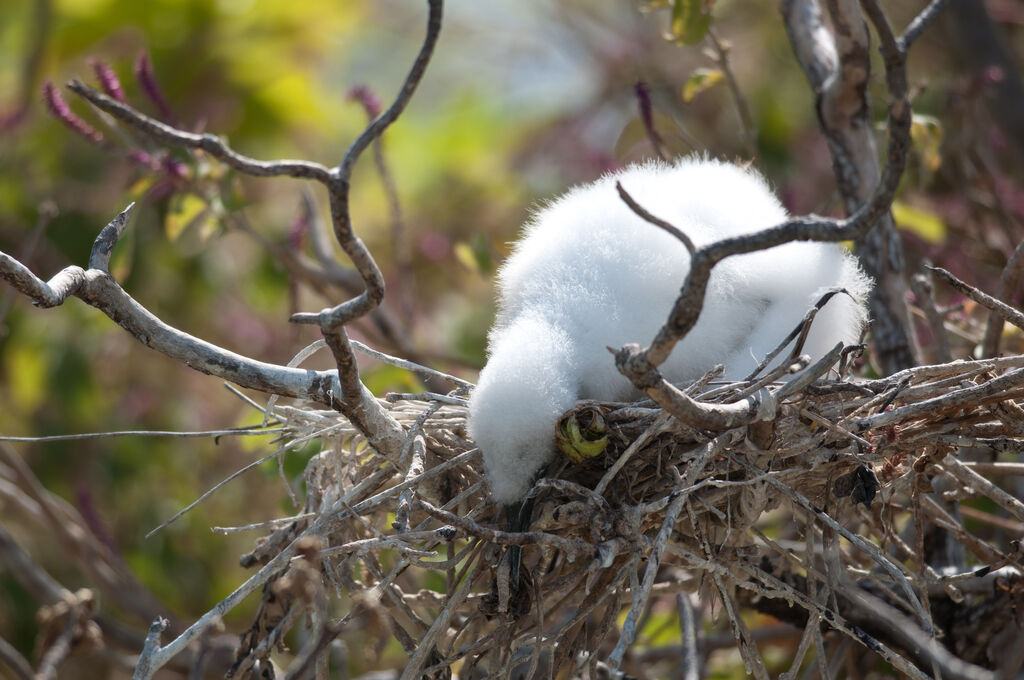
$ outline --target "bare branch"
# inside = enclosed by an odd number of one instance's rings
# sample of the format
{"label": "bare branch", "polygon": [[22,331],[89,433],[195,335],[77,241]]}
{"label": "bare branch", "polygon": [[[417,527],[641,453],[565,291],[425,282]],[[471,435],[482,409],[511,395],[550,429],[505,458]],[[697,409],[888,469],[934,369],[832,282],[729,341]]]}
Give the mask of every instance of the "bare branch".
{"label": "bare branch", "polygon": [[931,0],[928,6],[917,15],[908,26],[899,40],[902,49],[906,51],[919,36],[930,26],[944,6],[947,4],[947,0]]}
{"label": "bare branch", "polygon": [[1024,369],[1018,368],[984,383],[970,387],[946,392],[940,396],[913,403],[857,420],[846,426],[854,432],[858,433],[905,421],[932,413],[958,408],[984,400],[995,399],[1003,392],[1024,384]]}
{"label": "bare branch", "polygon": [[940,267],[928,267],[954,288],[976,302],[984,306],[1019,328],[1024,329],[1024,314],[1005,303],[960,280],[948,271]]}
{"label": "bare branch", "polygon": [[[1000,275],[999,285],[996,297],[1000,300],[1009,303],[1017,288],[1024,272],[1024,242],[1021,242],[1015,249]],[[984,357],[993,357],[997,355],[1004,323],[1004,318],[994,310],[989,317],[984,338],[982,344]]]}
{"label": "bare branch", "polygon": [[[870,72],[869,34],[856,0],[833,0],[827,4],[833,31],[827,29],[817,0],[787,0],[781,5],[787,33],[796,55],[815,93],[819,120],[830,149],[837,186],[843,198],[847,215],[852,215],[869,200],[880,180],[867,88]],[[886,374],[917,364],[906,300],[901,245],[888,208],[879,214],[867,231],[857,235],[856,250],[866,271],[877,283],[870,300],[875,355]],[[871,0],[865,7],[881,39],[887,74],[890,78],[898,71],[904,92],[906,88],[904,66],[905,46],[897,41],[882,13],[870,11]],[[890,99],[895,106],[898,98],[890,81]],[[890,151],[896,133],[890,117]],[[904,161],[898,165],[901,174]],[[892,166],[891,154],[887,168]]]}
{"label": "bare branch", "polygon": [[933,287],[931,279],[923,274],[915,274],[911,279],[911,286],[919,305],[924,313],[934,337],[936,348],[936,359],[941,362],[946,363],[953,359],[948,336],[944,326],[944,319],[936,307],[933,295]]}
{"label": "bare branch", "polygon": [[[0,251],[0,275],[39,306],[50,307],[60,305],[69,295],[73,295],[101,311],[145,345],[198,371],[225,379],[243,387],[284,396],[303,398],[332,406],[339,391],[336,375],[332,372],[296,369],[260,362],[226,350],[167,325],[143,307],[123,290],[106,271],[99,269],[84,270],[76,266],[69,266],[48,282],[43,282],[19,262]],[[126,218],[126,212],[121,212],[101,234],[94,248],[94,258],[105,263],[114,244],[110,238],[119,232],[116,223]]]}
{"label": "bare branch", "polygon": [[729,60],[729,53],[731,46],[728,42],[719,40],[714,30],[710,27],[706,35],[714,50],[714,60],[724,76],[733,100],[740,123],[744,149],[750,159],[756,158],[757,153],[757,131],[746,98],[743,94]]}
{"label": "bare branch", "polygon": [[[402,112],[419,84],[430,60],[440,32],[443,7],[443,0],[428,0],[429,12],[425,40],[396,99],[386,111],[369,125],[350,147],[341,163],[332,173],[331,180],[327,183],[335,236],[344,251],[349,255],[366,284],[366,290],[357,297],[316,314],[294,314],[290,320],[297,323],[318,324],[326,333],[364,315],[379,305],[384,296],[384,281],[381,271],[362,241],[353,232],[349,208],[350,178],[356,161],[361,154]],[[341,364],[347,362],[346,357],[336,357]]]}
{"label": "bare branch", "polygon": [[9,669],[15,676],[19,680],[34,680],[34,674],[30,665],[23,655],[10,643],[7,640],[0,638],[0,664]]}
{"label": "bare branch", "polygon": [[684,505],[688,501],[694,484],[700,476],[709,460],[720,452],[729,441],[729,437],[721,436],[707,444],[694,461],[687,467],[685,475],[680,478],[674,490],[663,521],[647,560],[642,585],[633,592],[633,602],[619,639],[608,659],[612,669],[617,671],[627,650],[635,639],[637,623],[647,604],[662,557]]}
{"label": "bare branch", "polygon": [[66,84],[68,88],[98,108],[153,139],[171,146],[200,149],[245,174],[262,177],[286,176],[316,180],[326,185],[332,177],[331,171],[321,164],[303,160],[260,161],[239,153],[231,148],[224,140],[210,133],[197,134],[184,131],[142,114],[132,107],[94,89],[78,80],[73,80]]}
{"label": "bare branch", "polygon": [[867,200],[846,220],[833,220],[814,215],[793,218],[778,226],[749,235],[720,240],[695,251],[683,288],[672,309],[667,322],[660,330],[648,348],[628,347],[616,352],[616,367],[640,389],[647,391],[659,384],[660,378],[651,373],[668,358],[678,341],[692,329],[699,317],[712,268],[726,257],[765,249],[797,240],[807,240],[837,242],[857,238],[868,232],[879,219],[887,215],[906,162],[911,120],[911,107],[908,99],[905,69],[905,56],[879,9],[868,13],[880,35],[890,97],[888,159],[880,180]]}
{"label": "bare branch", "polygon": [[54,579],[33,561],[29,555],[14,539],[4,526],[0,525],[0,560],[4,565],[9,573],[34,597],[45,603],[59,602],[71,592]]}
{"label": "bare branch", "polygon": [[14,258],[0,251],[0,276],[33,301],[36,306],[47,308],[60,305],[70,295],[75,294],[84,282],[85,274],[81,267],[71,266],[64,269],[47,282],[43,282],[28,269]]}
{"label": "bare branch", "polygon": [[619,181],[616,181],[616,189],[620,197],[633,212],[646,221],[664,230],[673,236],[683,244],[692,257],[696,249],[691,239],[681,230],[670,223],[653,215],[637,202],[625,189]]}
{"label": "bare branch", "polygon": [[95,239],[89,260],[89,268],[107,272],[111,256],[114,248],[125,228],[135,206],[135,202],[131,203],[109,223],[103,228]]}

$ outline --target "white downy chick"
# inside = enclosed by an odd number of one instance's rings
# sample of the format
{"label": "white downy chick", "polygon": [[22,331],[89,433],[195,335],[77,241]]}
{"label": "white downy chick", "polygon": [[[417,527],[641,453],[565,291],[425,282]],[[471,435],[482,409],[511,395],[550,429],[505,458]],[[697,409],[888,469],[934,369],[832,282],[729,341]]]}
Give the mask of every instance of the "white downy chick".
{"label": "white downy chick", "polygon": [[[648,211],[683,230],[698,247],[731,236],[756,232],[785,221],[788,215],[760,175],[727,163],[692,156],[671,164],[652,162],[630,167],[569,191],[541,209],[524,227],[523,236],[499,272],[499,313],[489,336],[489,358],[470,400],[469,433],[480,448],[494,500],[507,506],[524,498],[536,474],[555,456],[554,436],[558,418],[580,399],[618,400],[636,397],[637,391],[617,370],[607,347],[617,348],[629,342],[649,343],[666,320],[689,268],[689,253],[677,239],[635,215],[616,193],[616,180]],[[871,285],[854,258],[836,243],[794,242],[759,252],[727,258],[713,269],[699,321],[659,369],[670,382],[696,379],[717,364],[725,364],[725,378],[742,379],[792,331],[825,290],[842,286],[854,296],[835,295],[818,314],[803,350],[815,361],[839,342],[857,343],[866,318],[865,301]]]}

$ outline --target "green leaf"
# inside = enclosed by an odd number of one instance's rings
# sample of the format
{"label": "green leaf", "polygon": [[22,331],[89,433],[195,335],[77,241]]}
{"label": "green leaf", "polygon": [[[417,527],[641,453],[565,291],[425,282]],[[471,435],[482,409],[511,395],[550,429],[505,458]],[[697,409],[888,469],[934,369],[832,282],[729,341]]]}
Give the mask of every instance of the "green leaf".
{"label": "green leaf", "polygon": [[7,385],[15,411],[19,416],[26,417],[42,405],[46,397],[46,380],[48,359],[44,353],[27,344],[19,345],[15,344],[6,350],[4,358]]}
{"label": "green leaf", "polygon": [[691,45],[700,42],[706,34],[710,26],[711,20],[711,9],[713,5],[713,0],[673,0],[671,22],[670,26],[672,39],[679,44]]}
{"label": "green leaf", "polygon": [[684,85],[682,92],[683,101],[687,103],[691,102],[697,95],[724,80],[724,76],[721,70],[717,69],[703,68],[699,68],[693,72]]}
{"label": "green leaf", "polygon": [[893,217],[898,227],[913,232],[929,243],[940,243],[944,241],[946,236],[946,227],[942,219],[933,213],[923,209],[911,206],[897,200],[892,206]]}
{"label": "green leaf", "polygon": [[208,211],[208,205],[205,200],[193,194],[183,194],[176,197],[165,219],[165,230],[168,237],[171,241],[176,241],[186,229],[205,215]]}
{"label": "green leaf", "polygon": [[457,260],[470,271],[482,275],[489,275],[495,268],[494,258],[487,240],[482,234],[476,234],[470,243],[464,242],[459,242],[454,245],[454,253]]}
{"label": "green leaf", "polygon": [[942,164],[941,147],[943,139],[943,129],[941,123],[934,117],[921,114],[914,114],[912,119],[911,134],[913,144],[919,155],[926,169],[930,172],[935,172]]}

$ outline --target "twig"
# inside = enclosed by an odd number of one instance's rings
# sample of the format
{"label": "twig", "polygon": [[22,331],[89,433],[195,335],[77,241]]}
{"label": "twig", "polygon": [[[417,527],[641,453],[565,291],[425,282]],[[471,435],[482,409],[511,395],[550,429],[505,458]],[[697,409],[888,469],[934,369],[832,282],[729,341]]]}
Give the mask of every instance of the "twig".
{"label": "twig", "polygon": [[932,271],[936,273],[954,288],[976,302],[991,310],[1019,328],[1024,329],[1024,314],[995,298],[962,281],[946,270],[940,267],[927,267]]}
{"label": "twig", "polygon": [[613,671],[618,671],[625,653],[635,639],[637,621],[645,608],[664,552],[674,529],[678,517],[690,495],[692,486],[711,458],[719,453],[729,442],[730,436],[721,436],[707,444],[698,456],[687,468],[685,475],[680,479],[673,492],[674,497],[670,502],[660,529],[648,556],[642,586],[633,592],[632,606],[624,624],[619,640],[609,657],[609,663]]}
{"label": "twig", "polygon": [[680,676],[683,680],[698,680],[702,677],[701,670],[701,665],[698,648],[698,627],[693,606],[686,594],[678,593],[676,599],[680,632],[682,640],[681,649],[679,656],[682,666]]}
{"label": "twig", "polygon": [[[1016,248],[1001,273],[997,295],[998,299],[1008,304],[1012,301],[1012,297],[1018,286],[1021,277],[1024,272],[1024,240]],[[1004,322],[1002,315],[994,311],[990,315],[987,323],[984,339],[982,343],[984,357],[993,357],[997,355]]]}
{"label": "twig", "polygon": [[947,469],[953,476],[969,489],[973,489],[977,494],[986,496],[1019,520],[1024,521],[1024,503],[1000,488],[952,456],[947,456],[938,464],[943,468]]}
{"label": "twig", "polygon": [[235,471],[206,491],[193,501],[186,506],[175,513],[169,518],[148,532],[144,537],[148,539],[180,518],[231,481],[248,471],[281,454],[281,448],[250,463]]}
{"label": "twig", "polygon": [[[291,316],[293,322],[320,325],[330,346],[332,336],[340,326],[362,316],[379,305],[384,293],[383,276],[373,257],[353,231],[349,209],[350,178],[356,161],[365,149],[401,114],[420,82],[431,58],[440,32],[444,0],[428,0],[429,10],[426,35],[422,46],[397,96],[389,108],[372,122],[352,144],[337,168],[332,171],[327,185],[335,236],[342,248],[352,260],[364,281],[367,289],[355,298],[315,314],[301,313]],[[345,358],[338,355],[341,348],[340,342],[338,347],[332,346],[339,364],[339,370],[343,369]]]}
{"label": "twig", "polygon": [[[53,201],[47,200],[41,203],[38,209],[38,215],[36,223],[31,232],[25,240],[18,259],[22,262],[30,262],[38,245],[39,241],[49,225],[59,212],[56,205]],[[5,320],[16,295],[16,290],[7,290],[0,299],[0,340],[9,332],[4,325]],[[38,5],[45,5],[48,3],[42,2]],[[2,129],[2,121],[0,121],[0,129]]]}
{"label": "twig", "polygon": [[210,133],[198,134],[184,131],[147,116],[132,107],[94,89],[78,80],[73,80],[66,84],[68,88],[98,108],[147,136],[166,145],[203,150],[235,169],[246,174],[259,177],[285,176],[310,179],[326,184],[330,181],[331,171],[320,163],[302,160],[260,161],[239,153],[230,147],[224,140]]}
{"label": "twig", "polygon": [[212,532],[224,535],[245,531],[265,529],[272,528],[314,518],[318,514],[310,512],[290,517],[270,520],[250,524],[242,526],[228,527],[211,527]]}
{"label": "twig", "polygon": [[6,639],[0,638],[0,662],[16,676],[17,680],[34,680],[34,673],[29,663],[21,653],[10,643]]}
{"label": "twig", "polygon": [[907,50],[913,43],[931,24],[948,1],[946,0],[931,0],[928,6],[917,15],[908,26],[899,40],[903,50]]}
{"label": "twig", "polygon": [[443,404],[462,407],[468,407],[468,398],[451,396],[432,392],[406,393],[392,393],[385,394],[385,400],[392,403],[403,401],[426,401],[431,402],[439,406]]}
{"label": "twig", "polygon": [[739,86],[728,57],[730,47],[728,43],[719,40],[714,30],[709,28],[707,36],[713,48],[715,62],[721,70],[724,76],[733,100],[740,123],[741,135],[747,157],[753,160],[757,155],[757,135],[755,125],[746,98]]}
{"label": "twig", "polygon": [[789,334],[781,341],[777,347],[766,355],[745,380],[753,380],[766,367],[788,346],[793,342],[793,348],[788,359],[784,364],[792,363],[802,349],[817,313],[837,294],[851,295],[845,288],[837,288],[828,291],[807,311],[804,317]]}
{"label": "twig", "polygon": [[980,403],[981,401],[995,396],[1007,389],[1018,386],[1024,382],[1024,369],[1015,369],[989,381],[967,388],[952,391],[942,396],[913,403],[853,421],[847,425],[847,429],[859,433],[912,419],[941,410],[946,410]]}
{"label": "twig", "polygon": [[41,443],[61,441],[70,441],[127,437],[201,438],[210,437],[239,436],[263,436],[284,433],[286,428],[243,428],[219,430],[193,431],[134,430],[58,435],[50,435],[34,437],[24,437],[0,435],[0,441]]}
{"label": "twig", "polygon": [[149,679],[163,664],[156,665],[156,658],[161,650],[160,645],[160,639],[161,635],[168,625],[168,620],[162,617],[156,617],[151,624],[133,674],[133,680]]}
{"label": "twig", "polygon": [[460,388],[469,389],[473,388],[473,383],[454,376],[420,364],[386,354],[373,349],[360,342],[352,340],[351,344],[356,350],[384,363],[411,371],[420,374],[445,380]]}
{"label": "twig", "polygon": [[121,236],[131,216],[135,203],[131,203],[102,229],[95,239],[88,263],[89,268],[107,272],[111,256],[114,248]]}
{"label": "twig", "polygon": [[621,199],[634,213],[649,223],[662,229],[673,236],[683,244],[692,257],[696,249],[691,239],[681,230],[670,223],[653,215],[637,202],[626,190],[619,181],[616,181],[616,189]]}
{"label": "twig", "polygon": [[[885,168],[879,172],[867,91],[870,69],[869,32],[855,0],[827,3],[833,32],[827,28],[818,2],[811,0],[785,0],[781,7],[789,40],[816,96],[816,107],[821,128],[829,145],[837,185],[851,219],[866,211],[875,212],[864,229],[855,234],[856,250],[866,271],[877,283],[869,302],[873,321],[874,351],[885,374],[916,365],[910,320],[906,306],[901,245],[888,209],[904,167],[909,140],[910,108],[907,92],[905,61],[907,46],[896,38],[876,0],[865,0],[861,5],[879,35],[889,93],[889,146]],[[869,210],[873,203],[881,210]]]}
{"label": "twig", "polygon": [[933,287],[930,278],[922,274],[915,274],[911,279],[911,287],[921,308],[924,312],[936,344],[936,359],[944,364],[953,360],[948,336],[945,330],[943,317],[936,308],[933,293]]}
{"label": "twig", "polygon": [[[412,252],[405,232],[400,201],[396,182],[385,157],[383,143],[383,134],[373,142],[373,158],[387,201],[390,219],[390,235],[397,274],[400,280],[398,306],[404,319],[412,319],[414,311],[412,297],[415,287],[414,269],[412,265]],[[362,103],[371,122],[379,113],[379,104],[367,88],[356,88],[350,90],[350,96],[359,99]]]}
{"label": "twig", "polygon": [[467,533],[493,543],[504,545],[516,545],[521,546],[537,544],[560,549],[571,562],[581,558],[598,558],[599,547],[581,540],[567,538],[554,534],[540,531],[508,532],[485,527],[474,521],[437,508],[421,498],[417,502],[418,507],[437,519],[461,529]]}
{"label": "twig", "polygon": [[[422,429],[424,422],[440,408],[442,402],[436,401],[427,407],[410,428],[402,458],[410,460],[404,481],[408,482],[422,478],[425,468],[426,444]],[[408,530],[409,518],[412,502],[418,485],[412,483],[400,494],[395,519],[392,525],[400,534]]]}

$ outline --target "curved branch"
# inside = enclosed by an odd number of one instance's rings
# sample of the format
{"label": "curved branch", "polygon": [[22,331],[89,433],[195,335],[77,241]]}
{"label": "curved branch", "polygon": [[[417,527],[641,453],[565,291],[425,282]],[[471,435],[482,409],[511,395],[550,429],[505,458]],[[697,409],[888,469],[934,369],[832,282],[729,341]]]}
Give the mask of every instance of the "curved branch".
{"label": "curved branch", "polygon": [[[147,346],[198,371],[219,377],[244,387],[279,395],[307,399],[331,406],[339,387],[334,371],[314,371],[269,364],[245,357],[192,336],[164,323],[125,292],[107,272],[99,268],[85,270],[77,266],[69,266],[45,283],[18,261],[5,253],[0,252],[0,276],[41,307],[55,307],[72,295],[101,311]],[[110,222],[97,239],[93,249],[93,261],[99,265],[106,262],[129,213],[127,208]]]}
{"label": "curved branch", "polygon": [[947,3],[947,0],[931,0],[928,6],[917,15],[911,22],[900,38],[901,47],[905,50],[909,49],[910,45],[932,24],[938,14]]}
{"label": "curved branch", "polygon": [[293,160],[261,161],[244,155],[234,150],[221,138],[209,133],[199,134],[183,131],[145,115],[130,106],[104,94],[75,79],[66,84],[68,88],[98,108],[151,138],[171,146],[200,149],[245,174],[262,177],[286,176],[316,180],[326,185],[331,178],[331,171],[321,164],[303,160]]}
{"label": "curved branch", "polygon": [[351,145],[339,166],[333,170],[331,180],[328,184],[330,206],[335,235],[342,248],[352,260],[366,284],[366,290],[355,298],[315,314],[305,313],[292,315],[291,320],[297,323],[316,324],[326,331],[333,331],[345,324],[370,312],[379,305],[384,296],[385,284],[381,271],[363,241],[353,233],[349,208],[350,177],[356,161],[365,149],[402,113],[420,82],[430,61],[440,33],[443,10],[443,0],[430,0],[426,35],[422,46],[395,100],[383,114],[371,123]]}
{"label": "curved branch", "polygon": [[103,228],[95,240],[89,257],[89,268],[108,271],[109,263],[114,248],[125,228],[135,206],[135,202],[131,203],[109,223]]}
{"label": "curved branch", "polygon": [[[831,0],[827,4],[832,30],[828,29],[816,0],[786,0],[782,6],[785,27],[795,54],[815,93],[819,123],[829,147],[837,188],[842,197],[847,215],[852,215],[867,200],[880,177],[870,105],[867,89],[870,76],[870,37],[857,0]],[[858,236],[855,248],[867,273],[875,280],[876,285],[869,302],[873,319],[874,353],[884,373],[891,373],[916,364],[912,327],[906,302],[906,284],[904,280],[902,248],[889,210],[879,216],[877,226]],[[909,41],[897,41],[877,4],[873,0],[862,4],[880,36],[883,54],[888,50],[904,54]],[[920,31],[928,21],[915,22],[915,31]],[[890,77],[893,73],[886,56],[886,71]]]}
{"label": "curved branch", "polygon": [[867,200],[848,218],[839,220],[813,215],[793,218],[775,227],[753,234],[721,240],[698,249],[693,255],[687,277],[665,325],[661,328],[648,348],[641,351],[623,351],[616,354],[616,367],[640,389],[647,391],[659,383],[653,373],[670,355],[677,342],[693,328],[700,314],[710,275],[714,266],[727,257],[762,250],[797,240],[836,242],[855,239],[867,233],[881,217],[887,215],[905,165],[910,139],[911,107],[908,99],[904,52],[875,0],[864,0],[865,8],[880,37],[890,98],[888,118],[889,140],[886,165],[880,180]]}
{"label": "curved branch", "polygon": [[[996,299],[1006,302],[1012,300],[1024,271],[1024,240],[1016,248],[1003,270],[1001,274]],[[1004,317],[994,310],[989,316],[984,337],[982,344],[984,357],[993,357],[997,355],[1004,323]]]}

